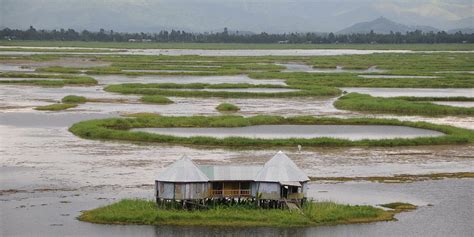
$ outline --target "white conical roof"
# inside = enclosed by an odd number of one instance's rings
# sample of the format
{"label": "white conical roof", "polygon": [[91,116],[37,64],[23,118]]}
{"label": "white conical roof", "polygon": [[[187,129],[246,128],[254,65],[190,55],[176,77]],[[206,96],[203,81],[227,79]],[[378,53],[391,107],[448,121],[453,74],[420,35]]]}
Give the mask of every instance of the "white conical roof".
{"label": "white conical roof", "polygon": [[156,179],[157,181],[170,182],[208,182],[209,180],[207,176],[193,163],[191,159],[186,156],[184,156],[169,166],[164,171],[160,173]]}
{"label": "white conical roof", "polygon": [[261,171],[257,175],[255,181],[273,182],[302,182],[310,180],[307,175],[287,156],[283,152],[279,151],[275,156],[266,163]]}

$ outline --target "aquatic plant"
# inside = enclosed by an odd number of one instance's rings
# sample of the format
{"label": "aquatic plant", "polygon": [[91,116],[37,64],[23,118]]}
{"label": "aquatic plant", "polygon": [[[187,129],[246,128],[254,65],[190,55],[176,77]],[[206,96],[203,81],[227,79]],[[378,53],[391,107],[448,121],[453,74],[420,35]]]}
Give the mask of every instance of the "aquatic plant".
{"label": "aquatic plant", "polygon": [[402,97],[394,98],[374,97],[366,94],[350,93],[341,97],[336,101],[334,102],[334,106],[339,109],[364,112],[377,113],[399,114],[408,115],[440,116],[451,115],[474,116],[474,108],[455,107],[455,106],[440,105],[427,102],[420,102],[412,97]]}
{"label": "aquatic plant", "polygon": [[6,84],[29,85],[48,86],[57,87],[61,87],[65,85],[93,85],[98,84],[96,80],[90,77],[84,76],[67,75],[47,74],[25,73],[0,73],[0,77],[9,78],[37,78],[39,79],[17,80],[0,80],[0,84]]}
{"label": "aquatic plant", "polygon": [[[403,146],[426,145],[455,144],[474,143],[474,131],[446,125],[440,125],[423,122],[400,121],[395,119],[351,118],[347,119],[323,117],[301,116],[296,117],[262,116],[247,117],[226,115],[228,116],[186,116],[182,117],[166,116],[130,118],[115,118],[96,120],[82,121],[73,125],[69,130],[77,136],[88,139],[140,141],[146,142],[167,143],[188,145],[225,146],[230,148],[253,147],[298,146],[296,145],[311,146]],[[307,138],[269,139],[236,137],[219,138],[207,137],[183,137],[128,130],[134,128],[159,127],[239,127],[257,125],[278,125],[280,124],[311,125],[389,125],[406,126],[434,130],[444,133],[445,135],[433,137],[400,138],[386,139],[372,139],[354,140],[321,137],[317,138]]]}
{"label": "aquatic plant", "polygon": [[65,110],[70,108],[77,107],[77,104],[59,103],[55,103],[57,104],[53,104],[44,106],[40,106],[33,108],[36,110],[41,110],[56,111]]}
{"label": "aquatic plant", "polygon": [[392,202],[394,203],[381,204],[380,206],[387,208],[389,208],[398,211],[414,210],[418,207],[414,205],[409,203],[399,202]]}
{"label": "aquatic plant", "polygon": [[237,106],[229,103],[223,103],[219,104],[216,108],[216,110],[223,112],[235,112],[240,110],[241,109]]}
{"label": "aquatic plant", "polygon": [[418,181],[435,180],[439,180],[447,178],[459,179],[466,178],[474,178],[474,172],[455,172],[453,173],[441,173],[419,174],[400,174],[392,176],[377,176],[355,177],[309,177],[313,181],[330,181],[341,182],[360,181],[364,181],[386,183],[410,183]]}
{"label": "aquatic plant", "polygon": [[61,101],[64,103],[74,103],[76,104],[81,103],[85,103],[87,102],[87,98],[82,96],[70,95],[63,97]]}
{"label": "aquatic plant", "polygon": [[297,97],[324,96],[334,96],[340,94],[340,90],[336,88],[315,86],[301,86],[293,88],[294,89],[300,89],[297,91],[283,92],[275,93],[253,92],[221,91],[191,90],[175,90],[178,89],[208,89],[237,88],[287,88],[292,89],[291,87],[286,87],[271,85],[233,84],[224,83],[215,85],[202,83],[186,84],[162,83],[147,84],[133,83],[110,85],[103,90],[110,92],[115,92],[125,94],[157,95],[180,97],[211,97],[234,98],[274,98]]}
{"label": "aquatic plant", "polygon": [[145,103],[158,104],[169,104],[174,103],[173,101],[166,97],[158,95],[145,95],[147,96],[142,96],[140,100]]}

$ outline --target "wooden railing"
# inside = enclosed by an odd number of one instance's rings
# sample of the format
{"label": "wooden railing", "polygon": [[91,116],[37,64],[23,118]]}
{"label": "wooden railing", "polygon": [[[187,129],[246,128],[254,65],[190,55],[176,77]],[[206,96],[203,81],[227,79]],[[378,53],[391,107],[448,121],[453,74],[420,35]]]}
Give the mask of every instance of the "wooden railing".
{"label": "wooden railing", "polygon": [[211,188],[210,192],[210,196],[216,197],[220,197],[237,196],[250,196],[251,194],[250,189],[234,189],[216,190],[212,190]]}
{"label": "wooden railing", "polygon": [[288,199],[302,199],[304,198],[304,194],[302,193],[293,193],[288,195]]}

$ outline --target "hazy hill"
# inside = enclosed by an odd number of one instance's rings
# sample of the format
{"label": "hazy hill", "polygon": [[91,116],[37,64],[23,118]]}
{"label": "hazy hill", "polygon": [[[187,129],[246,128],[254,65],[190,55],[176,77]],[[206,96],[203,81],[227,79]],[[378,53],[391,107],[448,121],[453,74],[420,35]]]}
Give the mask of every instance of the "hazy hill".
{"label": "hazy hill", "polygon": [[399,32],[404,33],[408,31],[420,30],[424,32],[428,32],[432,31],[436,32],[440,30],[433,27],[427,26],[409,26],[392,21],[384,17],[380,17],[372,21],[357,23],[336,33],[342,34],[353,33],[367,33],[373,30],[376,33],[382,33],[386,34],[391,32]]}

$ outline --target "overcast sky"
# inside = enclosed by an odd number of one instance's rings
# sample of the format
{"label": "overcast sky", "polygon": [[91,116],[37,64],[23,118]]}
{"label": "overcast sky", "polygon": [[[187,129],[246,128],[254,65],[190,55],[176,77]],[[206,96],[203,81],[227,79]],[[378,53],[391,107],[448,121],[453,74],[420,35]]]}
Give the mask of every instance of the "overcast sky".
{"label": "overcast sky", "polygon": [[455,28],[474,27],[474,0],[321,0],[169,0],[0,0],[0,27],[19,28],[25,28],[32,25],[38,28],[66,28],[99,30],[99,28],[112,29],[118,31],[138,32],[142,31],[153,32],[163,29],[180,29],[197,32],[221,30],[225,27],[235,30],[247,30],[255,32],[325,32],[338,31],[355,23],[372,20],[380,16],[384,16],[394,21],[409,25],[429,25],[443,30]]}

